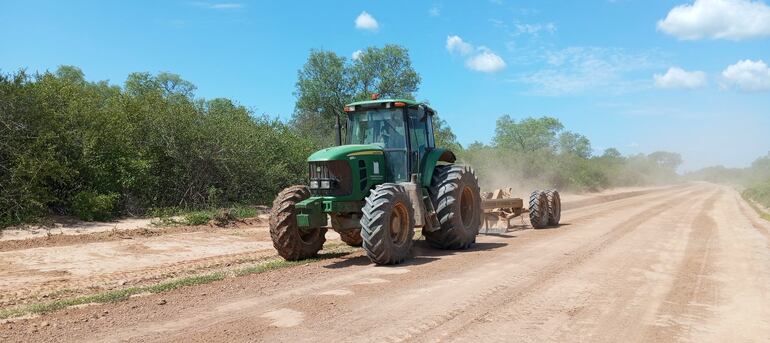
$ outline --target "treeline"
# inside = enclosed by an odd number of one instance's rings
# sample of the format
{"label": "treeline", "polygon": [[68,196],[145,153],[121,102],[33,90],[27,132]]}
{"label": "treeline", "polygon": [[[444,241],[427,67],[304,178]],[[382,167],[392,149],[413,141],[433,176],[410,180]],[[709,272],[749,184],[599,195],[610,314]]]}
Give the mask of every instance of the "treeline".
{"label": "treeline", "polygon": [[121,87],[102,82],[86,82],[80,69],[64,66],[52,73],[29,75],[22,71],[9,75],[0,75],[0,224],[5,225],[27,221],[49,213],[73,214],[85,219],[105,219],[118,215],[142,215],[152,208],[167,207],[195,208],[219,206],[233,202],[268,203],[282,187],[304,181],[306,166],[304,161],[314,145],[308,140],[300,137],[286,124],[274,119],[256,116],[249,110],[228,99],[205,100],[194,97],[195,86],[173,74],[133,73]]}
{"label": "treeline", "polygon": [[567,130],[558,119],[549,117],[527,118],[517,121],[508,116],[504,116],[497,120],[495,134],[490,146],[477,142],[470,145],[460,153],[462,159],[476,168],[483,187],[488,189],[513,186],[521,189],[542,188],[552,188],[575,191],[598,191],[609,187],[646,185],[675,182],[679,179],[676,170],[682,162],[681,156],[675,153],[660,151],[646,155],[642,154],[623,156],[616,148],[605,149],[601,155],[594,155],[589,138]]}
{"label": "treeline", "polygon": [[755,201],[761,204],[767,208],[770,208],[770,152],[766,155],[757,159],[747,168],[729,168],[722,166],[707,167],[697,171],[688,173],[684,176],[688,179],[707,181],[717,183],[729,184],[741,189],[744,197]]}
{"label": "treeline", "polygon": [[[297,75],[295,111],[288,123],[258,115],[231,100],[196,98],[194,85],[174,74],[131,73],[122,85],[86,81],[80,69],[64,65],[54,72],[30,75],[23,71],[0,75],[0,226],[29,221],[50,214],[74,215],[87,220],[103,220],[119,215],[143,215],[157,208],[166,213],[179,209],[204,209],[241,204],[269,204],[277,192],[286,186],[306,182],[306,158],[313,150],[331,145],[337,116],[344,116],[343,105],[379,93],[384,97],[414,98],[421,79],[411,64],[407,49],[394,45],[365,49],[352,60],[329,51],[312,51]],[[642,185],[676,178],[675,170],[682,160],[678,155],[665,152],[624,157],[614,148],[596,156],[587,137],[566,130],[558,120],[546,117],[515,120],[508,116],[500,117],[492,144],[474,143],[463,149],[448,123],[435,116],[436,145],[454,150],[464,162],[474,165],[485,188],[520,185],[528,189],[530,185],[582,191],[629,185]]]}

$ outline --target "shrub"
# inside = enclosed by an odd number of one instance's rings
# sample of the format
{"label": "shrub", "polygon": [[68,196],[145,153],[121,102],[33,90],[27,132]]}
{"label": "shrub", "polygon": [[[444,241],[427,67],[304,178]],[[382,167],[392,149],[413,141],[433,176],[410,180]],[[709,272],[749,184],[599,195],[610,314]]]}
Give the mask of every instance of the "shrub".
{"label": "shrub", "polygon": [[185,215],[184,216],[185,223],[188,225],[200,225],[207,224],[215,215],[210,211],[194,211],[196,212],[191,212]]}
{"label": "shrub", "polygon": [[74,214],[83,220],[90,221],[104,221],[114,218],[116,207],[119,197],[117,193],[101,194],[89,191],[84,191],[76,194],[73,199],[72,203],[72,207]]}
{"label": "shrub", "polygon": [[[247,108],[227,99],[201,99],[194,96],[194,86],[173,74],[132,73],[122,86],[86,81],[79,69],[65,66],[56,71],[30,76],[21,71],[11,75],[0,74],[0,215],[0,227],[33,220],[50,213],[65,214],[74,213],[91,220],[111,217],[116,214],[144,215],[152,208],[174,208],[167,213],[232,205],[237,203],[268,204],[281,189],[306,179],[306,159],[313,145],[304,137],[299,136],[286,124],[276,119],[256,115]],[[206,215],[191,215],[194,223],[200,223]],[[78,190],[89,190],[95,193],[76,194]]]}
{"label": "shrub", "polygon": [[744,197],[748,198],[757,202],[765,207],[770,208],[770,180],[767,183],[755,185],[744,190],[743,193]]}

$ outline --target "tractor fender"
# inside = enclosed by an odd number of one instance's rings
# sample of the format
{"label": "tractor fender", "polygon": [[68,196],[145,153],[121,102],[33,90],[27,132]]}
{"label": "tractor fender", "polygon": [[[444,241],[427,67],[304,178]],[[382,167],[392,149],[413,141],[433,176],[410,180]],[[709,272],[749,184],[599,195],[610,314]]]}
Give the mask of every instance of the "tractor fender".
{"label": "tractor fender", "polygon": [[442,148],[438,148],[427,151],[422,160],[423,160],[421,164],[423,167],[421,181],[421,185],[425,188],[430,186],[434,170],[439,161],[450,163],[454,163],[456,160],[455,154],[450,150]]}

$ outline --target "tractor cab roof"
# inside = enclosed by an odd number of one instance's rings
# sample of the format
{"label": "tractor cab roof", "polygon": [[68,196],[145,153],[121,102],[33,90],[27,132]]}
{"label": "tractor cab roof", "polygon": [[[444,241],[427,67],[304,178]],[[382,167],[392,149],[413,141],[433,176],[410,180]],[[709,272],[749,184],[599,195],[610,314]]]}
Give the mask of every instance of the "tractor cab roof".
{"label": "tractor cab roof", "polygon": [[[389,105],[394,105],[397,107],[401,107],[405,106],[410,107],[423,105],[425,109],[433,115],[436,111],[429,106],[428,104],[409,99],[397,98],[389,98],[387,99],[381,99],[361,101],[350,103],[345,106],[347,112],[349,108],[352,112],[353,109],[364,108],[391,107]],[[400,103],[400,106],[396,105],[396,103]]]}

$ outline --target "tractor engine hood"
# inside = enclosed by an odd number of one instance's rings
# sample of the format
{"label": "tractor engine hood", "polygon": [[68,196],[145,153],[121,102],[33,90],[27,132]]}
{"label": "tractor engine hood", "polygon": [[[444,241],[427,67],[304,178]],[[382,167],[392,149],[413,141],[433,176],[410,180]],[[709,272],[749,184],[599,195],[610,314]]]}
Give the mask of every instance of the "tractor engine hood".
{"label": "tractor engine hood", "polygon": [[326,148],[318,151],[309,156],[308,162],[325,161],[348,160],[350,156],[377,155],[383,155],[383,147],[378,144],[365,144],[361,145],[355,144],[353,145],[345,145]]}

